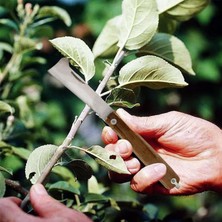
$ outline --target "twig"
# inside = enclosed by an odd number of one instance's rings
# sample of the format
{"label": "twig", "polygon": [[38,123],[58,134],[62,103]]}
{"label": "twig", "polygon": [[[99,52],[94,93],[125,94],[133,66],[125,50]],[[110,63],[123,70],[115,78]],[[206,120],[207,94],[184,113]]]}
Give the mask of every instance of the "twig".
{"label": "twig", "polygon": [[9,179],[5,179],[5,181],[6,185],[10,187],[17,192],[25,196],[28,194],[28,190],[27,190],[23,187],[21,186],[19,182]]}
{"label": "twig", "polygon": [[[55,152],[53,156],[45,167],[37,181],[37,183],[44,183],[45,180],[58,160],[60,159],[62,155],[66,150],[75,136],[78,130],[82,123],[85,119],[90,111],[90,107],[86,104],[84,108],[82,111],[77,120],[74,121],[69,132],[67,136],[63,142],[58,148],[56,152]],[[117,67],[124,57],[127,51],[121,50],[116,55],[112,63],[104,77],[100,83],[96,91],[99,95],[102,92],[111,76]],[[29,201],[29,197],[28,194],[24,200],[23,200],[21,204],[21,208],[24,209]]]}

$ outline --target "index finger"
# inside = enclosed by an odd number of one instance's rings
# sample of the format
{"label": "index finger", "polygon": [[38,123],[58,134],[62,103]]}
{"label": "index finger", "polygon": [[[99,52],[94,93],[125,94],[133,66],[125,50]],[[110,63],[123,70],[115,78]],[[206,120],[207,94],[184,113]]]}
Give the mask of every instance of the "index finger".
{"label": "index finger", "polygon": [[106,126],[105,126],[102,131],[102,133],[101,137],[104,143],[107,144],[113,144],[117,142],[118,141],[118,137],[117,135],[110,127]]}

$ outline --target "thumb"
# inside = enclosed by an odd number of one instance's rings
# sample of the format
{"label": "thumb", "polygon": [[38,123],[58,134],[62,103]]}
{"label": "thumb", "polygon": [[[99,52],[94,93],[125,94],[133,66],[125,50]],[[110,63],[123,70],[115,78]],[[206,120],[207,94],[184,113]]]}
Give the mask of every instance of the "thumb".
{"label": "thumb", "polygon": [[36,213],[41,217],[50,217],[55,216],[55,212],[57,215],[60,210],[64,207],[61,203],[49,196],[44,187],[42,184],[36,184],[32,186],[30,192],[30,200],[33,208]]}
{"label": "thumb", "polygon": [[[146,166],[143,168],[136,174],[135,175],[131,181],[131,187],[134,191],[139,192],[143,192],[152,185],[158,182],[166,173],[167,169],[165,165],[161,163],[156,163],[154,164],[153,164]],[[166,189],[164,188],[162,187],[162,189]]]}
{"label": "thumb", "polygon": [[140,117],[131,115],[124,110],[122,109],[118,109],[117,112],[119,116],[123,119],[131,129],[139,134],[144,136],[157,137],[161,136],[163,134],[169,129],[172,122],[172,116],[169,111],[169,113],[162,114],[146,117]]}

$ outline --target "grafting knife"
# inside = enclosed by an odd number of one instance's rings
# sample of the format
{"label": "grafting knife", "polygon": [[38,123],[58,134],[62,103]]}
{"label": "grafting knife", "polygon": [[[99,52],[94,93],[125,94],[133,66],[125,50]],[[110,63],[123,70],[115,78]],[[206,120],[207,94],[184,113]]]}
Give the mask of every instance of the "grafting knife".
{"label": "grafting knife", "polygon": [[160,181],[165,188],[170,189],[175,187],[179,188],[179,177],[174,171],[159,155],[141,136],[130,129],[130,128],[118,115],[95,91],[78,76],[74,72],[69,66],[69,62],[67,58],[62,58],[58,63],[51,68],[48,72],[52,75],[58,80],[85,103],[93,110],[97,113],[97,115],[117,133],[119,137],[128,140],[132,144],[134,153],[141,162],[145,165],[156,163],[162,163],[166,165],[167,171],[164,177]]}

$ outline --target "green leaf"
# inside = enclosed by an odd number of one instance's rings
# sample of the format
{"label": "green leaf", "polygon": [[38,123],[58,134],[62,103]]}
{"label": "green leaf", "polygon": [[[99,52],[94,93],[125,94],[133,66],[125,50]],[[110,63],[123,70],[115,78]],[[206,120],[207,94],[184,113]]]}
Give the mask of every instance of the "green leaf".
{"label": "green leaf", "polygon": [[20,113],[20,117],[23,122],[27,128],[32,128],[34,125],[34,121],[33,112],[31,110],[28,102],[29,102],[27,97],[25,96],[20,96],[17,98],[17,102],[19,109]]}
{"label": "green leaf", "polygon": [[78,179],[83,180],[87,180],[92,176],[93,172],[92,168],[83,160],[79,159],[76,159],[64,164],[64,165],[72,171],[77,178]]}
{"label": "green leaf", "polygon": [[62,37],[56,38],[50,41],[57,50],[63,55],[69,59],[71,64],[76,67],[80,69],[80,71],[85,77],[86,81],[87,81],[93,77],[95,73],[94,56],[93,54],[87,45],[81,40],[77,38],[66,36],[68,37]]}
{"label": "green leaf", "polygon": [[160,14],[166,11],[167,11],[172,8],[176,6],[182,2],[184,2],[184,0],[163,0],[165,1],[161,0],[156,0],[157,6],[159,13]]}
{"label": "green leaf", "polygon": [[4,1],[6,0],[0,0],[0,6],[10,11],[14,11],[15,8],[17,4],[17,1],[15,0],[10,0]]}
{"label": "green leaf", "polygon": [[88,193],[98,194],[100,195],[106,191],[107,191],[107,188],[103,186],[103,184],[98,183],[98,182],[95,176],[92,176],[88,181]]}
{"label": "green leaf", "polygon": [[47,17],[54,17],[62,20],[67,26],[71,26],[71,24],[72,22],[70,17],[66,10],[65,10],[62,8],[55,6],[45,6],[41,7],[38,13],[38,18]]}
{"label": "green leaf", "polygon": [[13,114],[14,112],[14,108],[7,103],[2,101],[0,101],[0,114],[7,113]]}
{"label": "green leaf", "polygon": [[175,65],[182,71],[190,74],[195,75],[195,74],[192,68],[192,63],[191,59],[190,54],[183,42],[176,37],[168,34],[162,33],[156,33],[150,42],[145,46],[140,49],[138,54],[143,55],[148,55],[150,54],[158,56],[166,60],[173,65]]}
{"label": "green leaf", "polygon": [[168,33],[171,34],[175,33],[177,26],[178,28],[179,22],[171,17],[170,17],[164,13],[159,16],[159,21],[158,32]]}
{"label": "green leaf", "polygon": [[54,167],[53,166],[52,172],[63,178],[63,179],[69,183],[69,184],[77,189],[78,189],[80,185],[79,184],[72,172],[67,168],[63,166],[59,165],[58,165]]}
{"label": "green leaf", "polygon": [[99,57],[104,58],[102,57],[108,58],[106,57],[111,57],[116,54],[118,50],[117,43],[119,39],[119,30],[118,26],[121,18],[120,16],[116,16],[108,21],[104,27],[102,31],[95,42],[95,43],[92,50],[95,57]]}
{"label": "green leaf", "polygon": [[13,147],[12,146],[12,150],[15,155],[25,160],[27,160],[31,153],[31,151],[23,148]]}
{"label": "green leaf", "polygon": [[67,182],[65,181],[59,181],[49,186],[49,191],[58,190],[64,192],[68,192],[79,195],[80,193],[79,189],[78,189],[75,187],[74,187]]}
{"label": "green leaf", "polygon": [[[0,141],[0,149],[4,149],[2,150],[6,149],[4,150],[10,150],[11,152],[12,146],[11,145],[6,143],[2,141]],[[1,150],[1,152],[2,152],[2,151]]]}
{"label": "green leaf", "polygon": [[3,172],[7,173],[11,175],[14,173],[12,171],[5,168],[1,166],[0,167],[0,171]]}
{"label": "green leaf", "polygon": [[131,108],[135,107],[140,106],[140,104],[136,102],[136,95],[134,91],[130,89],[124,88],[116,88],[112,90],[110,95],[107,97],[106,102],[110,104],[108,105],[114,106],[126,108]]}
{"label": "green leaf", "polygon": [[118,45],[121,49],[125,48],[129,50],[136,50],[140,48],[149,42],[155,33],[157,29],[158,25],[158,14],[156,2],[155,0],[124,0],[122,6],[122,16],[120,25],[119,29],[121,30]]}
{"label": "green leaf", "polygon": [[49,144],[48,145],[44,145],[37,148],[31,153],[26,164],[25,171],[26,178],[30,180],[33,184],[36,183],[43,170],[56,151],[58,147],[58,146],[53,145]]}
{"label": "green leaf", "polygon": [[188,85],[184,80],[183,76],[179,69],[176,68],[164,60],[158,57],[154,56],[144,56],[130,62],[123,67],[120,71],[119,79],[120,87],[133,88],[144,86],[154,89],[158,89],[172,87],[182,87]]}
{"label": "green leaf", "polygon": [[18,53],[23,53],[35,50],[40,50],[42,47],[42,43],[27,37],[22,37],[16,36],[15,39],[15,51]]}
{"label": "green leaf", "polygon": [[32,66],[37,64],[38,65],[43,65],[47,63],[47,60],[45,58],[41,57],[37,57],[31,56],[33,57],[25,57],[22,61],[22,68],[26,67],[27,66]]}
{"label": "green leaf", "polygon": [[5,51],[11,53],[13,52],[13,47],[9,44],[2,42],[0,42],[0,51]]}
{"label": "green leaf", "polygon": [[171,9],[167,11],[167,14],[171,16],[179,21],[185,21],[189,19],[194,16],[201,11],[209,4],[210,0],[184,0],[179,4]]}
{"label": "green leaf", "polygon": [[124,162],[122,158],[114,152],[110,151],[108,151],[102,147],[97,145],[96,145],[86,149],[84,149],[84,151],[94,157],[96,161],[107,169],[121,174],[129,174],[129,171],[128,171]]}
{"label": "green leaf", "polygon": [[0,25],[3,25],[13,29],[17,31],[18,29],[18,27],[15,22],[9,19],[0,19]]}
{"label": "green leaf", "polygon": [[109,202],[109,198],[103,195],[94,193],[90,193],[85,196],[85,201],[83,202],[88,203],[104,203]]}
{"label": "green leaf", "polygon": [[0,173],[0,197],[3,197],[5,193],[6,189],[5,183],[5,179],[1,172]]}

